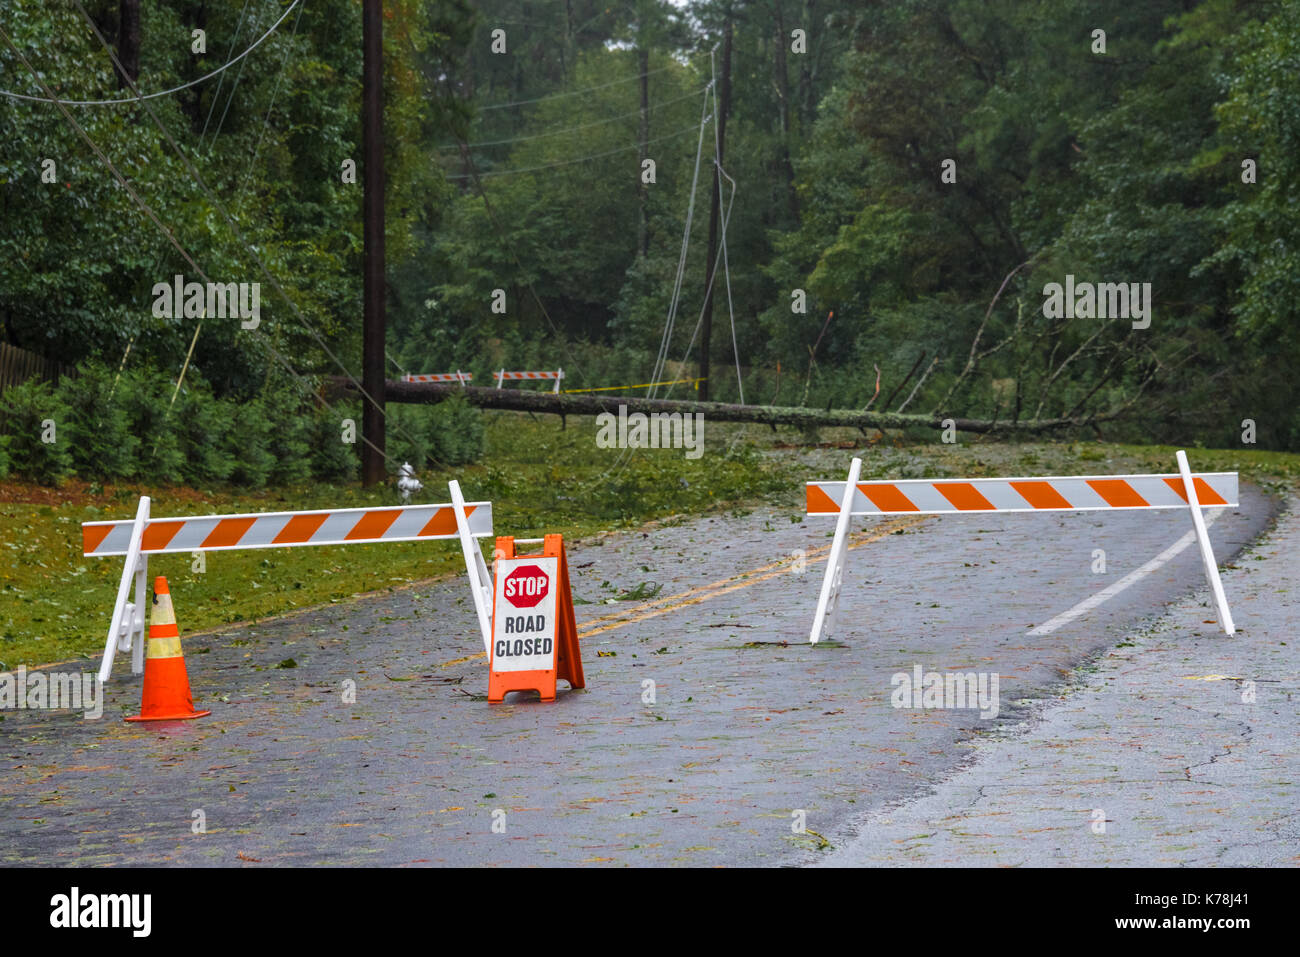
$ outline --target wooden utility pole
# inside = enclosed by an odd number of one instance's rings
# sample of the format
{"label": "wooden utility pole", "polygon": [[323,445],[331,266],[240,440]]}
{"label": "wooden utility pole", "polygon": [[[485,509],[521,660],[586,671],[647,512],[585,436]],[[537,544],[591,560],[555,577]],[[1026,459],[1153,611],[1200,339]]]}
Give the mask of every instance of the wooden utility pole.
{"label": "wooden utility pole", "polygon": [[382,72],[382,0],[363,0],[363,87],[362,110],[363,174],[363,340],[362,385],[370,400],[363,398],[363,417],[362,476],[364,486],[372,486],[384,479],[385,421],[385,219],[382,115],[383,105]]}
{"label": "wooden utility pole", "polygon": [[783,0],[774,0],[776,34],[774,48],[774,71],[779,102],[778,106],[782,137],[781,144],[781,163],[786,185],[788,207],[793,221],[798,224],[800,215],[794,172],[789,149],[790,133],[790,93],[786,45],[790,40],[784,21]]}
{"label": "wooden utility pole", "polygon": [[644,164],[648,156],[649,130],[649,97],[648,93],[649,53],[647,43],[645,22],[643,18],[639,24],[637,37],[638,49],[639,89],[640,103],[638,183],[639,220],[638,231],[638,256],[642,258],[648,257],[650,244],[648,206],[648,187],[644,180],[645,169]]}
{"label": "wooden utility pole", "polygon": [[728,3],[725,20],[721,79],[715,77],[716,129],[716,161],[713,172],[705,274],[706,294],[702,315],[699,367],[699,401],[709,401],[711,336],[714,293],[721,197],[721,173],[725,144],[725,127],[730,104],[730,76],[732,41],[732,9]]}
{"label": "wooden utility pole", "polygon": [[139,64],[141,37],[140,30],[140,0],[120,0],[119,8],[118,59],[122,68],[118,74],[118,89],[126,89],[139,78]]}

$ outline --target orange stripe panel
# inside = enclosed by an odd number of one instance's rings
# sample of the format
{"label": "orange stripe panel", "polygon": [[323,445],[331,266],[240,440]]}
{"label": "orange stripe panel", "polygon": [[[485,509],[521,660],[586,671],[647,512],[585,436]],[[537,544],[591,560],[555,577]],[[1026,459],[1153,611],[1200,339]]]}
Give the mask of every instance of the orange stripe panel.
{"label": "orange stripe panel", "polygon": [[168,521],[150,522],[146,527],[142,540],[142,547],[144,551],[158,550],[166,547],[185,524],[184,520]]}
{"label": "orange stripe panel", "polygon": [[840,508],[826,492],[818,486],[812,485],[806,485],[806,513],[813,514],[839,513]]}
{"label": "orange stripe panel", "polygon": [[971,483],[953,482],[935,482],[934,486],[954,507],[961,511],[978,510],[996,510],[995,506],[984,497]]}
{"label": "orange stripe panel", "polygon": [[210,548],[227,547],[237,545],[244,535],[257,519],[249,516],[249,518],[229,518],[220,520],[202,543],[201,548]]}
{"label": "orange stripe panel", "polygon": [[273,540],[273,544],[299,544],[309,541],[329,516],[326,513],[316,515],[299,515],[291,518]]}
{"label": "orange stripe panel", "polygon": [[[418,536],[441,535],[453,534],[457,532],[457,527],[453,508],[443,508],[435,512],[428,522],[419,532]],[[466,506],[466,518],[474,511],[475,507]]]}
{"label": "orange stripe panel", "polygon": [[[1194,477],[1193,480],[1199,504],[1204,505],[1226,505],[1227,503],[1209,484],[1199,477]],[[1166,483],[1186,502],[1187,497],[1181,477],[1177,478],[1165,478]]]}
{"label": "orange stripe panel", "polygon": [[148,638],[161,638],[178,637],[179,633],[177,624],[172,623],[168,624],[150,624]]}
{"label": "orange stripe panel", "polygon": [[400,508],[389,511],[372,511],[364,513],[351,530],[345,537],[345,541],[364,539],[380,538],[393,523],[401,513]]}
{"label": "orange stripe panel", "polygon": [[896,486],[888,484],[859,484],[858,489],[883,512],[912,512],[919,511],[918,507],[907,498]]}
{"label": "orange stripe panel", "polygon": [[1048,482],[1042,481],[1026,481],[1024,482],[1010,482],[1011,485],[1032,508],[1039,509],[1072,508],[1071,504]]}
{"label": "orange stripe panel", "polygon": [[1138,494],[1127,481],[1120,479],[1088,480],[1087,484],[1095,491],[1112,507],[1140,507],[1146,506],[1150,504]]}
{"label": "orange stripe panel", "polygon": [[114,528],[110,525],[103,526],[83,527],[83,552],[88,555],[94,552]]}

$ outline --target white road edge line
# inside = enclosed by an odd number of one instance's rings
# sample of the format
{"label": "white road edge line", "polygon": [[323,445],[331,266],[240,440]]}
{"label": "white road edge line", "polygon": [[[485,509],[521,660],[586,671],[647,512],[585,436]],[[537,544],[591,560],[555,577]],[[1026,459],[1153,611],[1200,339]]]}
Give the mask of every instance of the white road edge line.
{"label": "white road edge line", "polygon": [[[1066,611],[1028,632],[1028,636],[1040,636],[1049,634],[1100,605],[1163,566],[1195,542],[1197,537],[1195,530],[1186,533],[1171,546],[1149,561],[1099,592],[1085,599]],[[1208,529],[1226,508],[1217,508],[1206,512],[1205,524]]]}

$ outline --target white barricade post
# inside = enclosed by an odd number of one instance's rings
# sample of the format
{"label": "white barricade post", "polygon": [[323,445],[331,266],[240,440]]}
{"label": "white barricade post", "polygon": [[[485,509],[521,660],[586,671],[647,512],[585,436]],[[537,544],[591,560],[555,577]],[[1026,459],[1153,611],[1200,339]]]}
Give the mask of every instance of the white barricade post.
{"label": "white barricade post", "polygon": [[848,548],[851,516],[932,515],[990,512],[1043,512],[1111,510],[1189,509],[1221,627],[1231,636],[1235,630],[1200,509],[1238,506],[1238,476],[1235,472],[1191,474],[1184,451],[1177,452],[1179,474],[1050,477],[859,481],[861,459],[853,458],[847,482],[810,482],[806,484],[807,515],[838,515],[836,529],[810,635],[811,644],[832,634]]}
{"label": "white barricade post", "polygon": [[[147,556],[142,553],[142,541],[150,511],[150,497],[144,496],[140,499],[135,520],[123,524],[128,526],[125,567],[120,581],[113,614],[110,622],[103,660],[98,676],[101,683],[108,680],[116,650],[132,650],[132,674],[141,674],[143,670],[146,584],[147,574]],[[127,601],[133,581],[135,586],[135,602]]]}
{"label": "white barricade post", "polygon": [[1212,589],[1218,622],[1228,636],[1235,633],[1235,627],[1226,598],[1201,509],[1201,497],[1190,469],[1185,451],[1178,449],[1176,456],[1184,489],[1184,495],[1189,505],[1206,575]]}
{"label": "white barricade post", "polygon": [[474,540],[458,481],[450,480],[449,486],[453,501],[453,507],[473,597],[486,652],[490,654],[492,630],[491,614],[493,597],[492,590],[492,578],[487,569],[478,543]]}
{"label": "white barricade post", "polygon": [[[482,603],[483,559],[473,538],[494,536],[491,502],[465,503],[456,482],[450,483],[456,504],[443,504],[206,516],[159,519],[150,518],[150,498],[142,497],[134,520],[83,523],[83,551],[87,557],[127,556],[99,675],[101,682],[109,678],[116,650],[132,649],[134,674],[143,673],[145,588],[148,554],[449,539],[460,538],[477,607]],[[135,603],[126,601],[133,578],[136,586]],[[490,630],[479,610],[480,626]],[[477,555],[477,563],[471,562],[471,551]]]}
{"label": "white barricade post", "polygon": [[[852,496],[843,496],[837,519],[826,575],[824,579],[813,624],[811,641],[815,644],[824,629],[827,636],[833,633],[839,594],[842,585],[845,555],[852,511]],[[860,473],[861,459],[855,457],[851,463],[847,484],[850,488],[856,486]]]}

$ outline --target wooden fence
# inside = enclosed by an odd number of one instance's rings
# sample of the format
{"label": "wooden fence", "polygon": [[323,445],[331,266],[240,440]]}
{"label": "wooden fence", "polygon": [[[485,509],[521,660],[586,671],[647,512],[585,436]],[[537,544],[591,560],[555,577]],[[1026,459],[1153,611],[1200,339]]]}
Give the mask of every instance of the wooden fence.
{"label": "wooden fence", "polygon": [[61,375],[70,374],[70,368],[33,353],[4,343],[0,343],[0,393],[31,378],[40,378],[50,381],[56,381]]}

